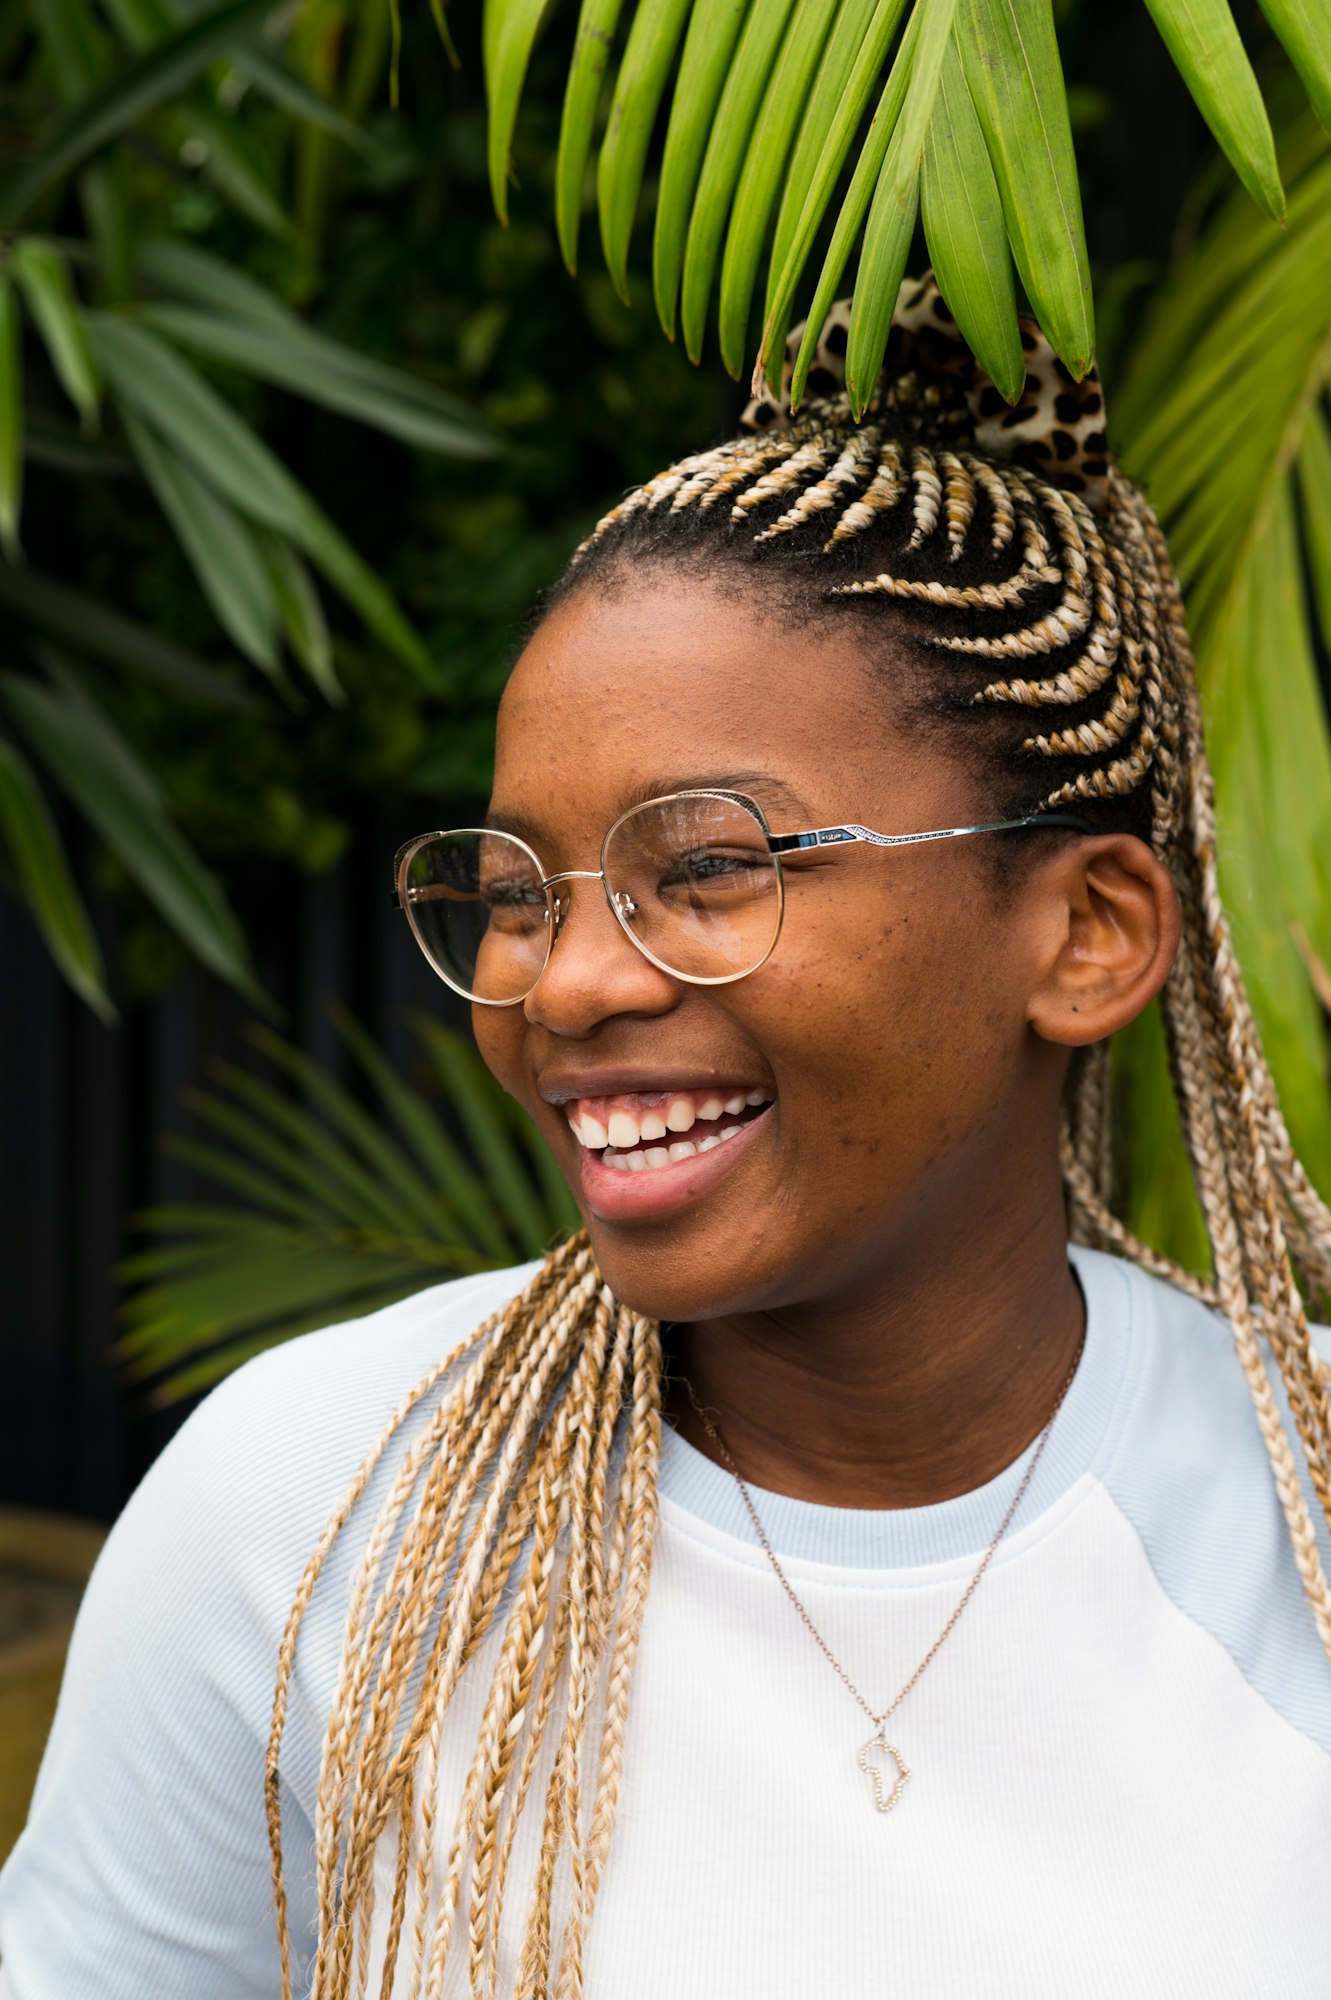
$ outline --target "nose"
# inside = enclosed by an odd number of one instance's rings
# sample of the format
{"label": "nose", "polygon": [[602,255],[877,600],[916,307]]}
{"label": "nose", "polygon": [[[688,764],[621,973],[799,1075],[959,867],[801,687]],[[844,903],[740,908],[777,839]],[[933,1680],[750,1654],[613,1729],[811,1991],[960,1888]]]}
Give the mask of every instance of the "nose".
{"label": "nose", "polygon": [[660,1015],[678,1003],[682,983],[653,964],[632,942],[613,915],[601,877],[589,871],[569,871],[564,875],[548,878],[546,886],[556,904],[556,933],[544,969],[523,1005],[527,1020],[567,1039],[584,1039],[606,1020],[619,1015]]}

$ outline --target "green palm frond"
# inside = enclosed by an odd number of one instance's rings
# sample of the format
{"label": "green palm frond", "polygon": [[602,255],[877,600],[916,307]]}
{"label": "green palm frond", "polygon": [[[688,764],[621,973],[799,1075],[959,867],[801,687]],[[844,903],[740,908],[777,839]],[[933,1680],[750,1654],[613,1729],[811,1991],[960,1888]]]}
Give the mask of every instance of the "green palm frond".
{"label": "green palm frond", "polygon": [[[1317,649],[1331,650],[1331,184],[1331,138],[1305,111],[1284,132],[1279,158],[1288,196],[1287,227],[1274,231],[1242,196],[1228,198],[1172,273],[1143,321],[1113,411],[1117,449],[1126,469],[1144,485],[1169,537],[1188,602],[1219,804],[1222,875],[1244,971],[1298,1148],[1319,1185],[1331,1187],[1331,1103],[1325,1023],[1311,968],[1331,962],[1331,737],[1318,684]],[[1133,1092],[1133,1137],[1146,1183],[1165,1136],[1155,1131],[1163,1048],[1149,1027],[1133,1044],[1142,1087]],[[1148,1229],[1180,1242],[1190,1229],[1184,1201],[1170,1202],[1157,1179]]]}
{"label": "green palm frond", "polygon": [[[770,238],[758,366],[775,371],[822,225],[835,218],[832,243],[813,291],[829,303],[858,244],[860,313],[852,320],[852,400],[861,405],[880,365],[888,324],[918,215],[946,299],[980,361],[1011,400],[1022,387],[1012,263],[1056,351],[1078,378],[1090,367],[1094,342],[1090,284],[1075,160],[1051,0],[672,0],[582,0],[573,32],[571,0],[563,0],[573,37],[559,146],[555,204],[564,258],[574,267],[588,165],[595,159],[595,197],[606,264],[618,289],[626,294],[629,247],[659,121],[664,124],[652,262],[657,312],[672,339],[680,310],[687,349],[696,360],[718,272],[722,359],[736,377],[743,371],[764,243]],[[1263,97],[1227,0],[1145,0],[1171,56],[1237,176],[1269,216],[1284,217],[1285,194]],[[501,218],[507,219],[513,136],[534,43],[560,9],[559,0],[484,0],[483,29],[492,193]],[[1322,119],[1331,119],[1331,14],[1316,0],[1262,0],[1262,10]]]}
{"label": "green palm frond", "polygon": [[171,1150],[232,1195],[234,1205],[160,1208],[140,1218],[158,1242],[128,1259],[120,1273],[131,1285],[119,1351],[129,1375],[165,1404],[206,1388],[251,1355],[297,1333],[369,1312],[441,1279],[537,1256],[578,1222],[577,1213],[549,1151],[463,1038],[427,1019],[416,1022],[430,1094],[403,1081],[352,1019],[340,1017],[340,1031],[378,1102],[373,1114],[327,1072],[266,1028],[253,1030],[252,1043],[281,1076],[280,1087],[231,1064],[214,1067],[215,1087],[191,1100],[210,1138],[171,1141]]}

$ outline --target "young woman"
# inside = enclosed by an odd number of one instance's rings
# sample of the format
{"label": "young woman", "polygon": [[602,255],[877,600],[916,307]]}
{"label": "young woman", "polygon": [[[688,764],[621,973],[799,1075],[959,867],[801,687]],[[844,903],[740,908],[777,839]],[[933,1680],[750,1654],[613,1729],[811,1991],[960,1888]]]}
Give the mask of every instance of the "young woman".
{"label": "young woman", "polygon": [[[602,522],[543,611],[504,694],[487,828],[426,835],[399,856],[397,895],[436,970],[471,999],[482,1053],[558,1153],[587,1224],[538,1268],[472,1277],[263,1356],[208,1399],[134,1497],[90,1587],[30,1825],[0,1886],[4,2000],[496,1995],[711,2000],[740,1995],[1310,1996],[1331,1990],[1330,1420],[1302,1300],[1331,1290],[1331,1218],[1293,1157],[1245,999],[1217,890],[1212,800],[1179,595],[1150,509],[1105,457],[1097,388],[1071,384],[1031,327],[1027,397],[1007,414],[927,286],[905,288],[880,392],[860,425],[825,371],[812,402],[654,479]],[[1109,1208],[1109,1039],[1159,993],[1214,1266],[1200,1284],[1132,1240]]]}

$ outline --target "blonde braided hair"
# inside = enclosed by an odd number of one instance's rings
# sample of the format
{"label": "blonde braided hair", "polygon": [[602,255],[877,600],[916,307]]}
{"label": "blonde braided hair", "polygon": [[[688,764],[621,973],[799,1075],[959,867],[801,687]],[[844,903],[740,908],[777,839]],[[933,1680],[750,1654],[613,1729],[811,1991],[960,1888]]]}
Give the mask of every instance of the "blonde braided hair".
{"label": "blonde braided hair", "polygon": [[[1184,614],[1161,532],[1142,496],[1111,465],[1095,508],[1085,495],[975,445],[956,396],[915,372],[892,380],[859,425],[840,396],[821,400],[791,426],[686,458],[609,513],[573,560],[562,593],[627,563],[740,564],[819,615],[888,623],[945,725],[981,741],[1001,814],[1073,807],[1099,825],[1140,831],[1171,871],[1183,910],[1182,942],[1162,1000],[1171,1067],[1211,1247],[1212,1275],[1198,1280],[1135,1238],[1111,1209],[1110,1047],[1082,1051],[1070,1074],[1060,1152],[1072,1238],[1123,1254],[1222,1312],[1232,1328],[1312,1616],[1331,1657],[1331,1598],[1300,1470],[1331,1525],[1331,1422],[1327,1376],[1311,1349],[1304,1297],[1331,1299],[1331,1215],[1294,1156],[1238,968],[1217,882],[1213,796]],[[471,1992],[497,1995],[500,1932],[515,1836],[547,1737],[555,1744],[514,1994],[581,2000],[585,1944],[615,1820],[629,1691],[651,1567],[661,1415],[660,1329],[609,1294],[582,1234],[557,1248],[524,1291],[417,1385],[383,1431],[306,1567],[282,1643],[266,1780],[284,2000],[292,1993],[279,1800],[279,1759],[300,1624],[328,1552],[408,1418],[420,1424],[367,1536],[347,1618],[342,1668],[324,1745],[315,1829],[319,1930],[312,2000],[356,2000],[370,1991],[376,1848],[388,1836],[395,1859],[379,2000],[440,2000],[451,1952],[465,1952]],[[443,1718],[463,1670],[501,1618],[483,1721],[445,1852],[435,1822]],[[561,1863],[571,1888],[563,1935],[554,1935],[554,1887]],[[1278,1407],[1272,1363],[1294,1419],[1298,1456]]]}

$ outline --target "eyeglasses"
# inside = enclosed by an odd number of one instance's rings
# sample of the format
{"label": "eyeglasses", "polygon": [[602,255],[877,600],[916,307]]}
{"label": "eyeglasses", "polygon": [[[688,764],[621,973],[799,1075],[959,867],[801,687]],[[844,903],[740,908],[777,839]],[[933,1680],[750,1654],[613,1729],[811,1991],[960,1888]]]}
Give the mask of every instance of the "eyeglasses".
{"label": "eyeglasses", "polygon": [[547,874],[532,848],[513,834],[478,827],[424,834],[404,844],[395,860],[395,898],[432,968],[454,990],[477,1005],[510,1006],[525,1000],[540,978],[570,906],[571,882],[600,880],[611,911],[627,937],[652,964],[687,984],[729,984],[761,968],[778,942],[784,907],[783,854],[861,842],[885,848],[1008,830],[1063,827],[1091,834],[1090,823],[1071,814],[1048,813],[991,823],[888,836],[854,823],[773,836],[756,801],[737,791],[690,790],[643,802],[620,814],[603,837],[599,869]]}

